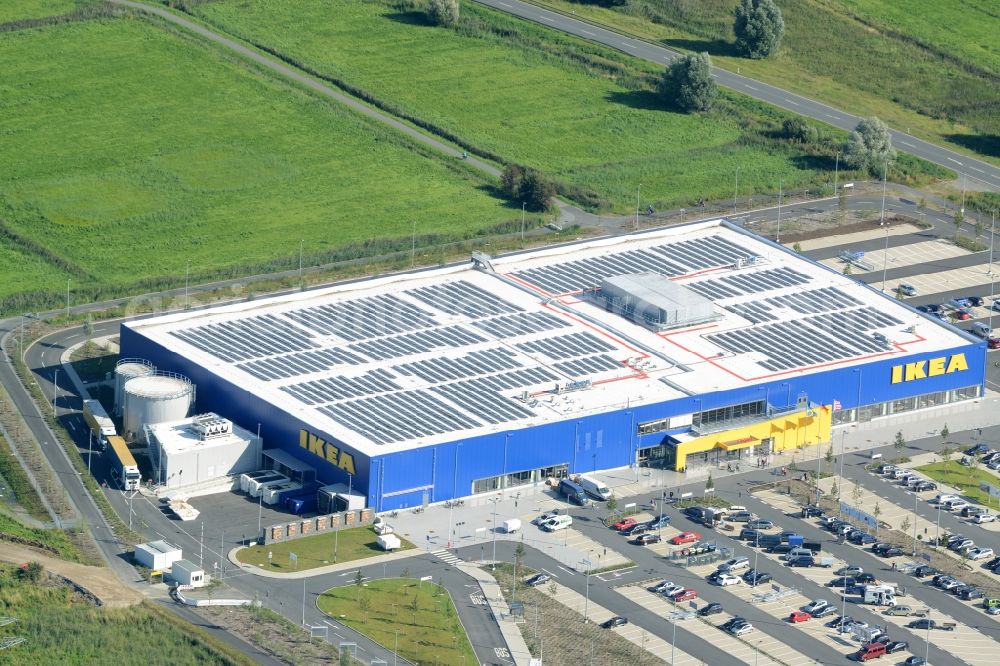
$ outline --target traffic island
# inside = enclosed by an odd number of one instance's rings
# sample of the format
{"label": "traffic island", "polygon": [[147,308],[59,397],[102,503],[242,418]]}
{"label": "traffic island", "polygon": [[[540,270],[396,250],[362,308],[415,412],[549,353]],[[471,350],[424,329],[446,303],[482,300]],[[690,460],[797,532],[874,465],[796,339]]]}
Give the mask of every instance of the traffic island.
{"label": "traffic island", "polygon": [[[239,564],[254,566],[265,572],[288,574],[387,555],[379,545],[377,535],[372,527],[365,525],[299,538],[294,540],[256,545],[239,549],[233,554]],[[414,544],[398,536],[399,546],[395,553],[415,550]]]}
{"label": "traffic island", "polygon": [[412,663],[463,666],[479,663],[450,596],[442,586],[430,582],[404,578],[394,578],[366,581],[358,576],[353,584],[329,589],[320,595],[316,605],[322,612],[397,654]]}

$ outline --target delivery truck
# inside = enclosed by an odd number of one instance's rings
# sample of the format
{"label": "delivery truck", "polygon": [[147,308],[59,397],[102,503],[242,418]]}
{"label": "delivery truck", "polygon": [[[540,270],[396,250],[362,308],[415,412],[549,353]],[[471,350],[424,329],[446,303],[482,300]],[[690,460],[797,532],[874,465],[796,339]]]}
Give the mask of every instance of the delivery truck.
{"label": "delivery truck", "polygon": [[84,419],[99,442],[104,443],[108,437],[117,435],[116,427],[98,400],[89,399],[83,401],[83,413]]}
{"label": "delivery truck", "polygon": [[138,490],[141,482],[141,476],[137,464],[124,439],[116,435],[107,437],[108,446],[106,453],[111,459],[111,474],[119,483],[123,490]]}
{"label": "delivery truck", "polygon": [[578,480],[578,485],[583,488],[586,493],[597,500],[605,501],[609,499],[612,493],[606,485],[596,480],[581,475]]}
{"label": "delivery truck", "polygon": [[503,531],[508,534],[512,534],[520,530],[522,526],[521,520],[516,518],[508,519],[503,522]]}
{"label": "delivery truck", "polygon": [[398,549],[401,547],[401,543],[398,537],[393,534],[386,534],[377,536],[377,543],[380,548],[386,551],[390,551]]}

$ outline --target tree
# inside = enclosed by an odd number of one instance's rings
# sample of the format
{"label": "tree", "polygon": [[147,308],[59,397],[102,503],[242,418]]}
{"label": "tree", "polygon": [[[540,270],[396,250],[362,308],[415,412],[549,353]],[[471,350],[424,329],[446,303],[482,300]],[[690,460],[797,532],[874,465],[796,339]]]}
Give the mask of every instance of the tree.
{"label": "tree", "polygon": [[501,175],[501,189],[505,196],[512,200],[516,199],[520,197],[522,184],[524,177],[524,169],[518,165],[514,164],[507,164],[504,169]]}
{"label": "tree", "polygon": [[826,452],[824,456],[825,461],[829,464],[832,464],[834,460],[834,455],[833,444],[831,443]]}
{"label": "tree", "polygon": [[852,273],[852,264],[850,263],[846,263],[843,269],[842,273],[846,276],[850,276]]}
{"label": "tree", "polygon": [[778,50],[784,31],[784,22],[780,11],[772,0],[742,0],[734,12],[733,30],[736,37],[736,50],[745,57],[759,59],[770,56]]}
{"label": "tree", "polygon": [[909,515],[906,515],[900,525],[900,530],[902,533],[907,534],[912,526]]}
{"label": "tree", "polygon": [[714,481],[710,472],[708,476],[705,484],[705,488],[706,492],[714,489]]}
{"label": "tree", "polygon": [[793,250],[796,252],[801,254],[803,252],[801,244],[802,243],[796,242],[793,245]]}
{"label": "tree", "polygon": [[371,607],[371,600],[367,594],[361,595],[358,599],[358,604],[359,608],[364,614],[364,623],[367,624],[368,620],[368,614]]}
{"label": "tree", "polygon": [[440,26],[449,27],[455,26],[458,22],[460,13],[458,0],[429,0],[427,7],[427,15],[432,24]]}
{"label": "tree", "polygon": [[18,573],[18,577],[32,583],[37,583],[41,578],[44,571],[43,565],[35,561],[30,561],[19,568]]}
{"label": "tree", "polygon": [[659,86],[660,92],[667,102],[685,113],[708,111],[713,105],[718,93],[717,86],[711,75],[711,59],[707,53],[700,53],[676,57],[664,73]]}
{"label": "tree", "polygon": [[418,592],[415,590],[412,598],[406,608],[411,611],[412,623],[415,624],[415,616],[419,609],[420,608],[419,603]]}
{"label": "tree", "polygon": [[898,431],[895,436],[893,445],[897,452],[897,463],[901,460],[902,456],[902,452],[906,445],[906,442],[904,438],[902,433]]}
{"label": "tree", "polygon": [[875,117],[860,120],[844,148],[845,156],[845,162],[852,168],[868,172],[873,175],[881,175],[885,162],[895,159],[896,153],[891,144],[891,136],[885,123]]}
{"label": "tree", "polygon": [[962,225],[964,222],[964,212],[960,209],[956,209],[953,218],[953,223],[956,228],[956,234],[960,233]]}
{"label": "tree", "polygon": [[877,500],[873,509],[873,515],[876,520],[876,534],[878,534],[879,527],[880,523],[880,517],[882,513],[882,510],[879,502]]}
{"label": "tree", "polygon": [[854,500],[856,507],[860,506],[861,500],[863,496],[863,490],[860,485],[858,481],[853,481],[854,486],[852,492],[852,496]]}
{"label": "tree", "polygon": [[799,143],[808,144],[815,143],[818,139],[818,130],[800,117],[786,118],[782,124],[782,133],[785,138]]}
{"label": "tree", "polygon": [[840,489],[836,481],[834,481],[831,487],[830,494],[839,501],[840,499]]}
{"label": "tree", "polygon": [[940,435],[943,441],[943,442],[947,443],[947,440],[950,434],[947,424],[944,424],[940,431]]}
{"label": "tree", "polygon": [[975,223],[976,238],[983,236],[985,228],[985,225],[983,221],[978,218]]}
{"label": "tree", "polygon": [[847,191],[841,188],[838,194],[838,221],[841,223],[845,222],[848,209],[848,196]]}
{"label": "tree", "polygon": [[89,346],[94,330],[93,324],[90,313],[88,313],[87,318],[84,324],[84,331],[86,339],[86,342]]}
{"label": "tree", "polygon": [[354,580],[356,586],[357,592],[357,598],[360,599],[361,591],[364,580],[362,573],[359,568],[356,573]]}
{"label": "tree", "polygon": [[555,186],[545,175],[530,168],[524,175],[521,185],[520,194],[520,199],[525,202],[533,210],[543,211],[548,209],[555,194]]}
{"label": "tree", "polygon": [[618,501],[613,491],[606,502],[606,508],[610,511],[614,512],[618,505]]}

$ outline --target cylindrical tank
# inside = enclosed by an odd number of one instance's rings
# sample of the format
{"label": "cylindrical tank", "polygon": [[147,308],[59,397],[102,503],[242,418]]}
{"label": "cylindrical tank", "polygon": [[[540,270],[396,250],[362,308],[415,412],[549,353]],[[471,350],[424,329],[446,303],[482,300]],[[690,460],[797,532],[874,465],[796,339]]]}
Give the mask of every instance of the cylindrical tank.
{"label": "cylindrical tank", "polygon": [[194,402],[195,387],[188,378],[178,374],[162,372],[134,378],[125,383],[123,388],[124,400],[124,431],[127,439],[134,441],[141,436],[143,426],[184,419]]}
{"label": "cylindrical tank", "polygon": [[115,383],[114,406],[113,410],[116,416],[121,416],[124,408],[124,384],[131,379],[137,377],[150,375],[155,372],[155,367],[148,361],[143,359],[129,358],[130,359],[120,359],[116,365],[114,373]]}

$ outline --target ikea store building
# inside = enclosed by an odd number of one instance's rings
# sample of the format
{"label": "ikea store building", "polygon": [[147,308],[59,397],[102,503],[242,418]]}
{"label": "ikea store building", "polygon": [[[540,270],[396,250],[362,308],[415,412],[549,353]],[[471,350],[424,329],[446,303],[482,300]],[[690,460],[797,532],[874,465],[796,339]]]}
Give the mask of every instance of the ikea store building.
{"label": "ikea store building", "polygon": [[322,483],[349,483],[378,511],[419,505],[576,474],[637,465],[655,465],[680,470],[829,442],[833,426],[979,398],[984,388],[986,343],[825,266],[811,261],[723,220],[548,248],[499,258],[476,256],[469,264],[364,280],[311,291],[126,323],[121,330],[122,356],[147,359],[159,368],[189,376],[197,384],[198,410],[221,414],[251,431],[260,426],[264,448],[312,468]]}

